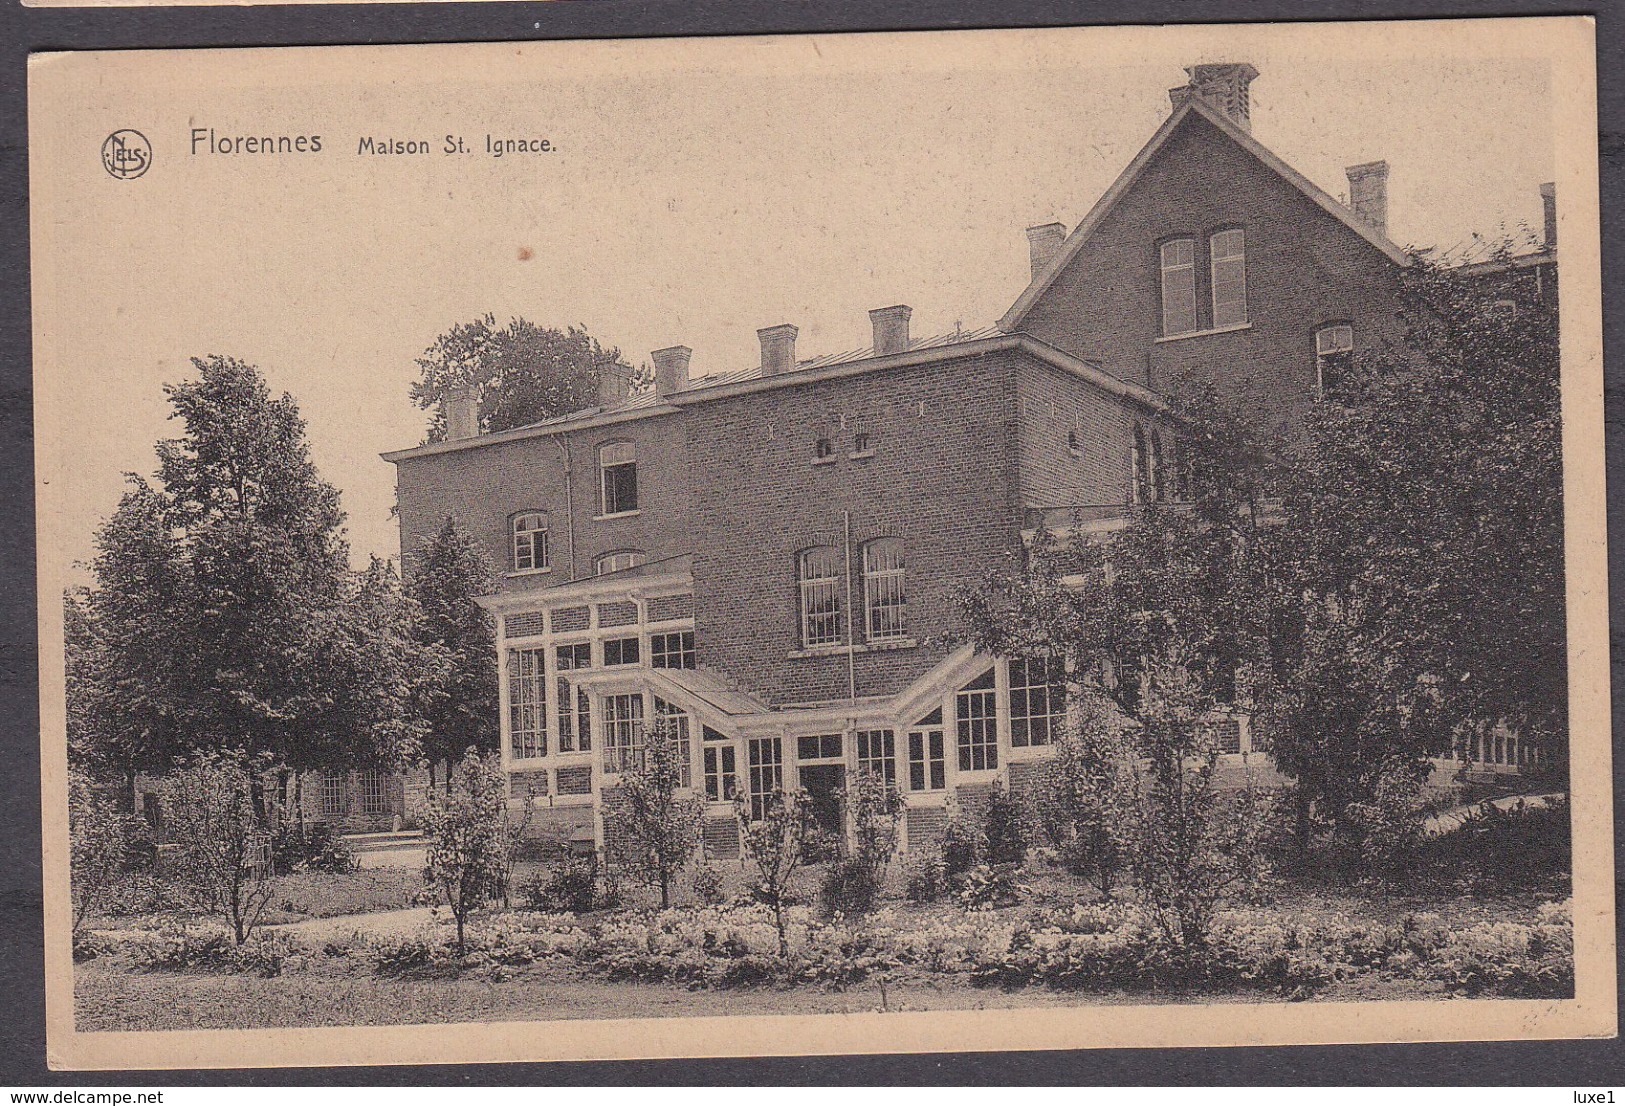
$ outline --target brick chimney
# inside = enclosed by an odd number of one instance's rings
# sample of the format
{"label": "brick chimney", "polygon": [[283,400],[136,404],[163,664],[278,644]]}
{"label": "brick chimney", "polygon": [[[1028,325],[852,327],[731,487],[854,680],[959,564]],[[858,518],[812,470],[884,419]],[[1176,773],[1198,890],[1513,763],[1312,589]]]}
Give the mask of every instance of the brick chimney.
{"label": "brick chimney", "polygon": [[911,306],[898,305],[869,311],[873,334],[873,351],[876,356],[898,353],[907,350],[910,339]]}
{"label": "brick chimney", "polygon": [[1360,219],[1383,235],[1387,235],[1388,195],[1387,182],[1390,167],[1384,159],[1373,162],[1350,166],[1345,170],[1349,184],[1349,206]]}
{"label": "brick chimney", "polygon": [[598,406],[605,410],[617,408],[624,404],[629,396],[632,379],[632,372],[625,366],[613,361],[603,361],[598,364]]}
{"label": "brick chimney", "polygon": [[1245,63],[1210,63],[1186,67],[1189,80],[1186,86],[1169,90],[1170,100],[1176,110],[1194,94],[1210,106],[1222,112],[1244,130],[1250,132],[1250,83],[1260,75],[1252,65]]}
{"label": "brick chimney", "polygon": [[1050,223],[1026,228],[1026,233],[1030,248],[1031,278],[1036,279],[1059,249],[1064,241],[1067,233],[1066,225],[1059,223]]}
{"label": "brick chimney", "polygon": [[654,366],[654,387],[656,395],[662,399],[679,390],[687,384],[692,350],[686,346],[679,345],[654,351],[650,355]]}
{"label": "brick chimney", "polygon": [[1540,184],[1539,190],[1543,205],[1544,247],[1550,251],[1557,248],[1557,212],[1554,182]]}
{"label": "brick chimney", "polygon": [[446,427],[446,441],[456,441],[479,436],[478,402],[476,390],[469,384],[456,384],[448,387],[443,403]]}
{"label": "brick chimney", "polygon": [[760,374],[764,377],[777,375],[793,368],[796,364],[795,345],[798,328],[791,324],[781,324],[757,330],[761,348]]}

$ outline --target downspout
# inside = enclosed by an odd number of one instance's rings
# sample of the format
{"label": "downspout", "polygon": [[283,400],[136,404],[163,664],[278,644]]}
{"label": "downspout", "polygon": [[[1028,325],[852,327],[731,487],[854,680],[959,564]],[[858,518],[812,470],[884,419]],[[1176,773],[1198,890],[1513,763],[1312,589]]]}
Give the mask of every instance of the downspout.
{"label": "downspout", "polygon": [[571,458],[568,435],[564,434],[559,437],[558,441],[564,468],[566,504],[566,521],[569,563],[569,578],[572,582],[577,579],[573,521],[573,487]]}
{"label": "downspout", "polygon": [[853,604],[851,524],[850,511],[843,511],[843,548],[845,563],[845,582],[847,617],[847,649],[850,704],[855,716],[856,708],[855,652],[854,621],[856,614]]}

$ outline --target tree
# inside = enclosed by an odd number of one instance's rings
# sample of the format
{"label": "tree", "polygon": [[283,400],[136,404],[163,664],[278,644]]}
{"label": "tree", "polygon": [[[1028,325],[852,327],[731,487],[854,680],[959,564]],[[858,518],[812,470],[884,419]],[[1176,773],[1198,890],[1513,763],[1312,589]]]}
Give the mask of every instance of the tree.
{"label": "tree", "polygon": [[429,796],[423,825],[427,846],[424,876],[429,887],[443,897],[456,922],[458,952],[464,952],[466,920],[493,897],[506,898],[513,857],[528,821],[530,807],[516,824],[509,816],[506,776],[497,757],[470,747],[451,774],[445,794]]}
{"label": "tree", "polygon": [[73,908],[73,927],[76,932],[92,911],[102,905],[108,892],[129,865],[129,847],[136,827],[134,817],[121,812],[84,772],[70,769],[68,806],[71,850],[71,896]]}
{"label": "tree", "polygon": [[742,794],[735,797],[736,815],[740,823],[744,854],[756,868],[758,876],[757,896],[772,908],[781,957],[789,954],[784,911],[796,875],[803,863],[804,832],[807,820],[807,793],[778,791],[758,798],[761,810],[753,810],[752,798]]}
{"label": "tree", "polygon": [[269,832],[272,824],[256,797],[255,781],[264,768],[264,761],[255,762],[240,751],[207,751],[200,754],[188,765],[167,776],[163,792],[173,838],[178,848],[176,872],[204,907],[227,921],[239,946],[252,934],[269,902],[273,887]]}
{"label": "tree", "polygon": [[647,730],[641,757],[624,771],[617,799],[606,805],[604,815],[606,845],[612,862],[635,877],[659,889],[662,909],[669,906],[671,882],[689,860],[698,845],[704,805],[699,797],[681,795],[685,751],[674,719],[661,720]]}
{"label": "tree", "polygon": [[492,617],[474,600],[495,590],[495,579],[483,546],[449,516],[440,530],[413,554],[407,575],[407,590],[419,607],[418,640],[423,647],[441,651],[446,662],[445,679],[422,707],[426,730],[423,737],[423,753],[430,763],[449,762],[470,745],[483,751],[496,751],[499,740],[499,684],[495,664],[495,632]]}
{"label": "tree", "polygon": [[1055,743],[1055,755],[1044,771],[1035,802],[1038,825],[1067,870],[1090,881],[1105,896],[1110,896],[1128,864],[1131,845],[1128,804],[1131,797],[1131,761],[1123,746],[1122,736],[1106,723],[1103,711],[1090,711],[1075,732],[1063,732]]}
{"label": "tree", "polygon": [[470,322],[456,324],[436,338],[417,361],[421,377],[411,385],[411,397],[419,408],[430,411],[427,441],[444,441],[446,429],[443,403],[451,387],[472,387],[479,397],[479,425],[482,432],[493,432],[526,425],[597,404],[599,375],[605,363],[614,363],[630,375],[633,370],[621,360],[619,349],[603,347],[582,328],[552,329],[516,317],[499,329],[491,313]]}

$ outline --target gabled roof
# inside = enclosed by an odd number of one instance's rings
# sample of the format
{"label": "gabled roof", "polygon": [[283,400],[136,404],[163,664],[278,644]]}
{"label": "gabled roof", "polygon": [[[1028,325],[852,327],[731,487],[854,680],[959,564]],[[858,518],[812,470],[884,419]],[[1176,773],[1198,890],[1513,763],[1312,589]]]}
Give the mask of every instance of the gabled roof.
{"label": "gabled roof", "polygon": [[1399,266],[1408,266],[1412,259],[1403,249],[1280,159],[1224,114],[1193,96],[1173,112],[1060,246],[1043,271],[1033,280],[999,322],[1001,330],[1017,330],[1026,315],[1081,250],[1091,235],[1173,134],[1193,113],[1202,117]]}

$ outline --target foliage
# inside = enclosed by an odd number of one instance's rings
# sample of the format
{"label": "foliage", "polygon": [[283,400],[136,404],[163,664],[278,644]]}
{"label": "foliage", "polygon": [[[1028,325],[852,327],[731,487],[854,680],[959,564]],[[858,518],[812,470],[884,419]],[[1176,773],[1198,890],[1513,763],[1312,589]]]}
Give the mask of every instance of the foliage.
{"label": "foliage", "polygon": [[269,819],[260,813],[254,797],[254,763],[238,751],[200,753],[190,764],[168,775],[162,791],[176,847],[175,869],[180,882],[187,886],[204,909],[224,919],[239,946],[251,935],[272,896],[274,871],[270,851]]}
{"label": "foliage", "polygon": [[1028,832],[1025,813],[1000,782],[995,782],[983,813],[982,840],[984,844],[986,862],[992,866],[1011,865],[1018,867],[1025,862],[1028,845]]}
{"label": "foliage", "polygon": [[755,867],[758,877],[756,893],[758,898],[771,908],[778,935],[781,955],[788,953],[785,911],[796,874],[804,862],[803,844],[807,799],[805,792],[779,791],[761,798],[762,806],[761,817],[753,817],[752,798],[741,793],[735,800],[736,815],[742,827],[741,834],[744,856]]}
{"label": "foliage", "polygon": [[410,395],[419,408],[431,412],[427,441],[444,441],[446,430],[443,402],[452,387],[470,387],[479,398],[479,426],[482,433],[519,427],[596,404],[600,365],[612,362],[630,374],[617,349],[603,347],[583,329],[574,326],[561,330],[542,327],[518,317],[499,329],[494,316],[488,314],[471,322],[459,323],[437,337],[417,360],[421,378],[411,384]]}
{"label": "foliage", "polygon": [[1122,737],[1097,713],[1092,713],[1076,733],[1062,733],[1056,741],[1054,757],[1046,767],[1036,794],[1035,811],[1039,828],[1055,850],[1060,864],[1068,871],[1090,881],[1103,895],[1111,895],[1128,865],[1132,846],[1127,815],[1132,794],[1128,759],[1122,747]]}
{"label": "foliage", "polygon": [[424,879],[444,899],[456,922],[458,949],[464,946],[467,918],[495,896],[506,900],[514,855],[530,814],[526,803],[524,817],[516,824],[509,817],[506,776],[496,756],[483,754],[471,747],[452,771],[445,794],[429,796],[424,819],[424,833],[427,843]]}
{"label": "foliage", "polygon": [[495,589],[494,575],[484,546],[449,516],[440,530],[413,554],[407,574],[407,592],[418,605],[417,640],[424,649],[437,651],[445,660],[444,678],[420,707],[426,725],[422,752],[431,765],[454,760],[470,745],[486,752],[498,749],[499,691],[497,670],[489,661],[495,650],[494,619],[475,600]]}
{"label": "foliage", "polygon": [[120,813],[109,795],[82,772],[70,771],[68,811],[71,855],[70,886],[73,910],[73,927],[77,931],[92,911],[106,912],[120,877],[131,868],[132,844],[144,828],[137,818]]}
{"label": "foliage", "polygon": [[599,864],[595,855],[570,856],[557,866],[533,877],[522,889],[522,897],[528,909],[550,913],[582,914],[598,909],[602,904]]}
{"label": "foliage", "polygon": [[703,862],[695,867],[692,877],[692,886],[695,897],[701,905],[710,906],[720,905],[726,898],[722,871],[712,864]]}
{"label": "foliage", "polygon": [[940,844],[941,858],[946,879],[952,882],[975,866],[984,849],[981,829],[950,800],[950,804]]}
{"label": "foliage", "polygon": [[278,822],[271,836],[271,855],[277,873],[283,875],[301,871],[341,874],[354,873],[359,866],[355,851],[329,822],[305,822],[284,818]]}
{"label": "foliage", "polygon": [[1010,861],[994,864],[979,864],[964,875],[959,884],[959,901],[967,910],[976,911],[990,910],[1011,905],[1019,900],[1025,889],[1018,881],[1020,866]]}
{"label": "foliage", "polygon": [[642,754],[622,772],[619,792],[604,808],[605,843],[610,862],[636,879],[659,889],[661,906],[670,906],[671,883],[698,847],[704,804],[701,798],[682,795],[685,751],[676,720],[662,719],[646,729]]}
{"label": "foliage", "polygon": [[873,909],[879,897],[886,870],[897,849],[899,829],[904,809],[903,799],[894,782],[874,773],[861,770],[840,797],[853,833],[853,846],[826,871],[820,890],[820,899],[827,913],[860,914]]}
{"label": "foliage", "polygon": [[940,857],[927,854],[911,861],[905,879],[905,895],[911,903],[928,903],[939,899],[947,892],[947,878],[943,861]]}
{"label": "foliage", "polygon": [[855,855],[838,859],[826,869],[819,890],[819,902],[824,913],[830,916],[867,914],[876,906],[881,890],[881,884],[874,869]]}
{"label": "foliage", "polygon": [[1370,795],[1349,804],[1343,815],[1348,825],[1343,838],[1346,845],[1361,850],[1350,866],[1368,873],[1392,879],[1402,878],[1412,873],[1422,834],[1420,795],[1428,769],[1403,759],[1396,759],[1383,766],[1377,774]]}

